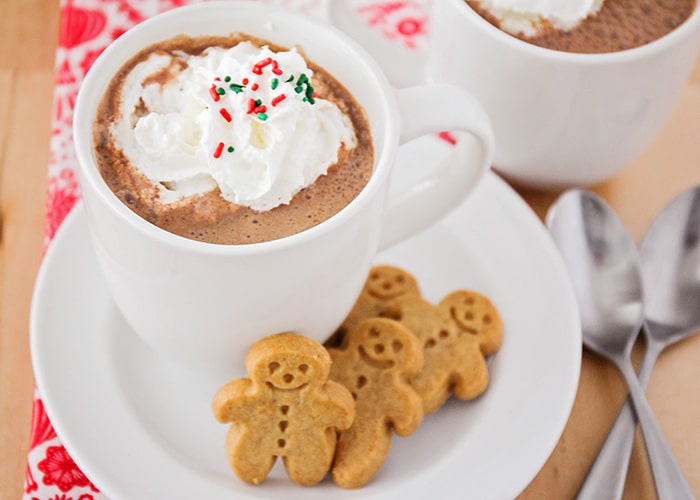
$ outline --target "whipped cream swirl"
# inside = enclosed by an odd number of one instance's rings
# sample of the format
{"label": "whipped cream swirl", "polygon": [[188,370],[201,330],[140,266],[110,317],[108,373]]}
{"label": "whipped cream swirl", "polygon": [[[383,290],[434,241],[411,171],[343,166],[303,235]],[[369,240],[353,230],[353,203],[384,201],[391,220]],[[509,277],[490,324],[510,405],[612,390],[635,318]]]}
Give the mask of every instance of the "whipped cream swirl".
{"label": "whipped cream swirl", "polygon": [[175,202],[183,197],[206,192],[218,187],[227,201],[262,211],[287,203],[300,190],[310,185],[332,165],[338,161],[338,152],[344,147],[351,149],[357,144],[352,122],[334,103],[314,96],[311,80],[313,73],[297,50],[277,52],[244,41],[231,48],[210,47],[201,55],[156,51],[132,69],[124,83],[120,105],[121,119],[112,124],[111,130],[115,143],[138,169],[159,188],[161,201],[168,203]]}
{"label": "whipped cream swirl", "polygon": [[545,22],[558,29],[567,30],[574,28],[577,24],[588,16],[596,14],[600,9],[604,0],[478,0],[481,7],[488,11],[497,18],[502,29],[514,34],[522,34],[529,37],[536,36]]}

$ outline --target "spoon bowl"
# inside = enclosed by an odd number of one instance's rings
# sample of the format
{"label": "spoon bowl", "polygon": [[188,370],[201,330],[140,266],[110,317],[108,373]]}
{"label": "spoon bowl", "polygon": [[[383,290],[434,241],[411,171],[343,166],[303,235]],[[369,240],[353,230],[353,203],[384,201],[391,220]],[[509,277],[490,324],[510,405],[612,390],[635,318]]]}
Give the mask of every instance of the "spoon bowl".
{"label": "spoon bowl", "polygon": [[[585,345],[614,364],[620,370],[630,390],[630,400],[642,430],[658,497],[662,499],[694,499],[693,495],[652,413],[630,359],[631,351],[644,319],[644,292],[640,257],[635,245],[622,223],[606,203],[593,193],[583,190],[569,190],[555,202],[547,217],[547,225],[568,269],[579,306],[582,325],[582,336]],[[668,312],[668,307],[659,307],[660,312]],[[589,497],[585,491],[579,498]],[[666,304],[676,303],[668,299]],[[670,318],[670,314],[658,317]],[[621,495],[621,490],[612,492]]]}
{"label": "spoon bowl", "polygon": [[590,192],[581,190],[570,190],[563,194],[548,213],[547,222],[550,233],[562,256],[568,269],[579,305],[583,339],[586,346],[604,357],[618,359],[627,355],[631,350],[643,321],[643,291],[640,259],[636,246],[621,222],[602,199]]}
{"label": "spoon bowl", "polygon": [[660,344],[661,349],[684,338],[700,329],[700,185],[683,192],[675,198],[662,210],[649,227],[640,245],[644,291],[647,298],[645,312],[645,324],[648,335]]}

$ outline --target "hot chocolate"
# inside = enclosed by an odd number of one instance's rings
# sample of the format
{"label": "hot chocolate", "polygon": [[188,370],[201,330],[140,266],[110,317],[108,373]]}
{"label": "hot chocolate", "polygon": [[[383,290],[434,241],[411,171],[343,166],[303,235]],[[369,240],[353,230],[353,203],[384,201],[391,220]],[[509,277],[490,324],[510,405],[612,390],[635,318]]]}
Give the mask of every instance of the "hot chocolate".
{"label": "hot chocolate", "polygon": [[363,110],[346,89],[327,72],[305,60],[300,51],[284,49],[246,35],[236,34],[226,37],[178,37],[147,47],[129,60],[113,78],[98,109],[93,131],[95,156],[103,178],[120,200],[143,218],[168,231],[192,239],[221,244],[246,244],[272,240],[301,232],[331,217],[352,201],[365,186],[373,170],[373,149],[369,126]]}
{"label": "hot chocolate", "polygon": [[484,18],[499,28],[522,40],[535,45],[555,50],[580,53],[603,53],[620,51],[642,46],[664,36],[682,24],[692,14],[697,0],[581,0],[575,7],[571,0],[562,0],[558,9],[553,9],[554,3],[548,2],[544,13],[531,10],[536,3],[530,2],[524,10],[512,8],[517,2],[501,0],[466,0],[469,5]]}

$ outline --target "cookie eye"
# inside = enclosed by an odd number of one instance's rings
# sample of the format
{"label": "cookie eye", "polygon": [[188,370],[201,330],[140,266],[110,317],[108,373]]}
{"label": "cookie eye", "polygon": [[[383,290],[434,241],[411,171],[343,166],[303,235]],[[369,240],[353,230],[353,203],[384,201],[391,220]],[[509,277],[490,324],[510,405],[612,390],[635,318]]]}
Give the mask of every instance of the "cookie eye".
{"label": "cookie eye", "polygon": [[483,316],[482,321],[483,323],[488,325],[489,324],[491,323],[492,319],[490,315],[487,314]]}
{"label": "cookie eye", "polygon": [[398,275],[396,278],[397,283],[402,284],[405,282],[405,277],[402,275]]}
{"label": "cookie eye", "polygon": [[380,331],[376,328],[371,328],[369,332],[368,333],[369,338],[378,338],[380,335]]}
{"label": "cookie eye", "polygon": [[448,336],[449,338],[449,332],[446,330],[441,330],[439,333],[439,338],[444,339],[446,339]]}
{"label": "cookie eye", "polygon": [[306,374],[308,372],[309,368],[309,366],[305,364],[300,364],[302,365],[299,365],[298,369],[302,374]]}
{"label": "cookie eye", "polygon": [[429,339],[425,342],[424,347],[425,348],[431,348],[435,346],[436,345],[436,341],[433,339]]}
{"label": "cookie eye", "polygon": [[473,305],[475,301],[473,297],[466,297],[464,301],[464,304],[469,305]]}
{"label": "cookie eye", "polygon": [[396,340],[392,342],[392,348],[394,352],[394,353],[398,353],[403,347],[403,345],[400,341]]}
{"label": "cookie eye", "polygon": [[269,371],[269,373],[272,374],[278,369],[279,369],[280,365],[278,362],[272,362],[268,365]]}

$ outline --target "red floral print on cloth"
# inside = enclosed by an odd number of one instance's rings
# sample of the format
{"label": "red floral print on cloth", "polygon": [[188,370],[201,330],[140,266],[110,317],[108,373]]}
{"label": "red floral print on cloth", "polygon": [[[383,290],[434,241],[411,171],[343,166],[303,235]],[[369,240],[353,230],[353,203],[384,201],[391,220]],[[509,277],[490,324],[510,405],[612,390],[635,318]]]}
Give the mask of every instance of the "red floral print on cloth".
{"label": "red floral print on cloth", "polygon": [[63,446],[49,446],[46,451],[46,458],[37,464],[37,469],[44,474],[42,481],[44,485],[56,485],[61,491],[66,492],[70,491],[73,487],[90,487],[96,491],[98,490],[92,486],[90,481],[78,467]]}
{"label": "red floral print on cloth", "polygon": [[425,1],[412,0],[402,0],[404,1],[363,2],[364,5],[358,6],[357,10],[369,25],[381,31],[384,36],[401,43],[408,48],[415,49],[421,48],[425,42],[427,33],[427,10]]}
{"label": "red floral print on cloth", "polygon": [[79,198],[79,187],[73,170],[67,169],[63,169],[58,176],[49,179],[47,206],[46,227],[46,234],[49,239],[52,239],[59,226],[75,204]]}
{"label": "red floral print on cloth", "polygon": [[71,48],[94,38],[100,34],[106,25],[106,17],[104,12],[96,9],[87,9],[74,6],[72,2],[67,2],[62,11],[60,31],[59,46],[67,48]]}
{"label": "red floral print on cloth", "polygon": [[94,496],[90,494],[81,494],[77,497],[69,496],[65,494],[57,494],[52,497],[41,498],[35,497],[31,497],[31,500],[95,500]]}

